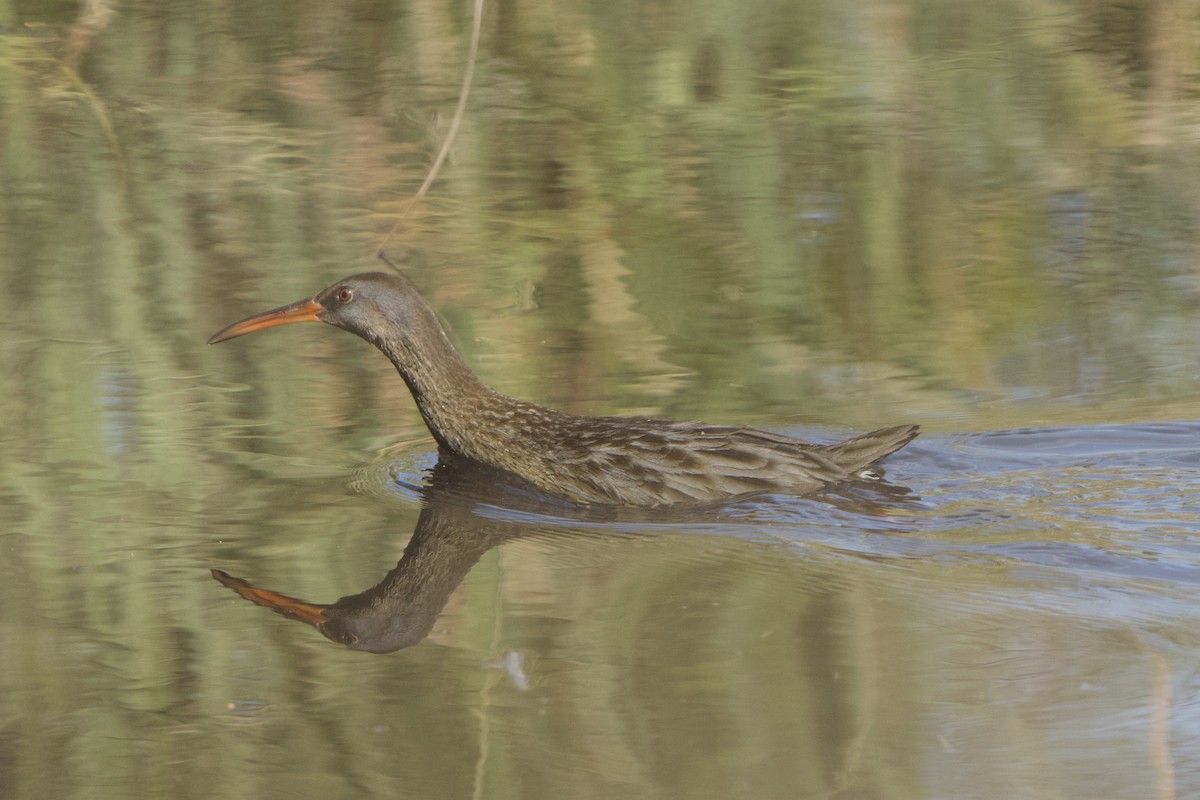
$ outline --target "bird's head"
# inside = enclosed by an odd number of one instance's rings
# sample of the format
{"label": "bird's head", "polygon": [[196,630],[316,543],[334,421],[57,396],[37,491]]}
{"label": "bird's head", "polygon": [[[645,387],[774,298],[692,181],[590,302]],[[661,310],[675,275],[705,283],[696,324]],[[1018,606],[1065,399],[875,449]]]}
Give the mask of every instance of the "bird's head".
{"label": "bird's head", "polygon": [[347,330],[375,343],[388,331],[405,327],[406,322],[427,308],[411,282],[401,275],[375,272],[357,274],[339,281],[312,297],[257,314],[232,324],[210,337],[208,344],[219,343],[258,330],[296,322],[319,321]]}

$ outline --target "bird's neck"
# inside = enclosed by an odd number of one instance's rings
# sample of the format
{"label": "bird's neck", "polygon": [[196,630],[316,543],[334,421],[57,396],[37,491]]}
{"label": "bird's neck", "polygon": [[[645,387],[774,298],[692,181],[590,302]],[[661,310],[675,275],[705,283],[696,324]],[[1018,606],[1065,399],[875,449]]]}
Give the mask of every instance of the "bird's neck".
{"label": "bird's neck", "polygon": [[403,333],[374,342],[391,360],[408,386],[427,426],[442,448],[458,454],[485,461],[480,450],[488,433],[488,417],[496,415],[503,406],[517,402],[497,392],[479,379],[452,345],[431,309],[421,309],[428,314],[425,319],[408,321]]}

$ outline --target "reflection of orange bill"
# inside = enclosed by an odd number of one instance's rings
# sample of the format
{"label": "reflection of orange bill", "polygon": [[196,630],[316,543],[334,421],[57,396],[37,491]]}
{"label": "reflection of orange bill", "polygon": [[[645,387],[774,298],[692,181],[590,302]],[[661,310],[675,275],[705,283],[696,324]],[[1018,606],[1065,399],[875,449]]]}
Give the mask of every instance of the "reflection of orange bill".
{"label": "reflection of orange bill", "polygon": [[327,606],[309,603],[273,591],[257,588],[245,581],[231,576],[221,570],[211,569],[213,578],[242,597],[258,605],[269,608],[285,617],[306,622],[314,626],[326,621],[323,613]]}

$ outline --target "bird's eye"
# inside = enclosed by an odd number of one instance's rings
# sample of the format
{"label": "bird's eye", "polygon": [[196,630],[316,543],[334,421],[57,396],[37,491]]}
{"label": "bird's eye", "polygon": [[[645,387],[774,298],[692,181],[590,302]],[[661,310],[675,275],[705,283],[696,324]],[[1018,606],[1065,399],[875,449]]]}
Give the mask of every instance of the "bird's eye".
{"label": "bird's eye", "polygon": [[354,295],[352,290],[348,287],[340,287],[336,293],[337,300],[342,303],[348,303],[353,299]]}

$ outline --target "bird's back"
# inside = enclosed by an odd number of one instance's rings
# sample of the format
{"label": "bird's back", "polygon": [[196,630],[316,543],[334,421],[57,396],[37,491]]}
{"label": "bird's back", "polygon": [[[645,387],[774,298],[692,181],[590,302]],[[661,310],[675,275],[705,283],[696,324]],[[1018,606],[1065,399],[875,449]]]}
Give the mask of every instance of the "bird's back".
{"label": "bird's back", "polygon": [[860,473],[915,438],[918,426],[902,426],[878,430],[834,445],[814,445],[787,436],[754,429],[640,418],[574,418],[580,422],[546,449],[553,468],[546,470],[547,490],[580,502],[621,504],[645,507],[711,503],[759,493],[806,494],[862,477]]}

